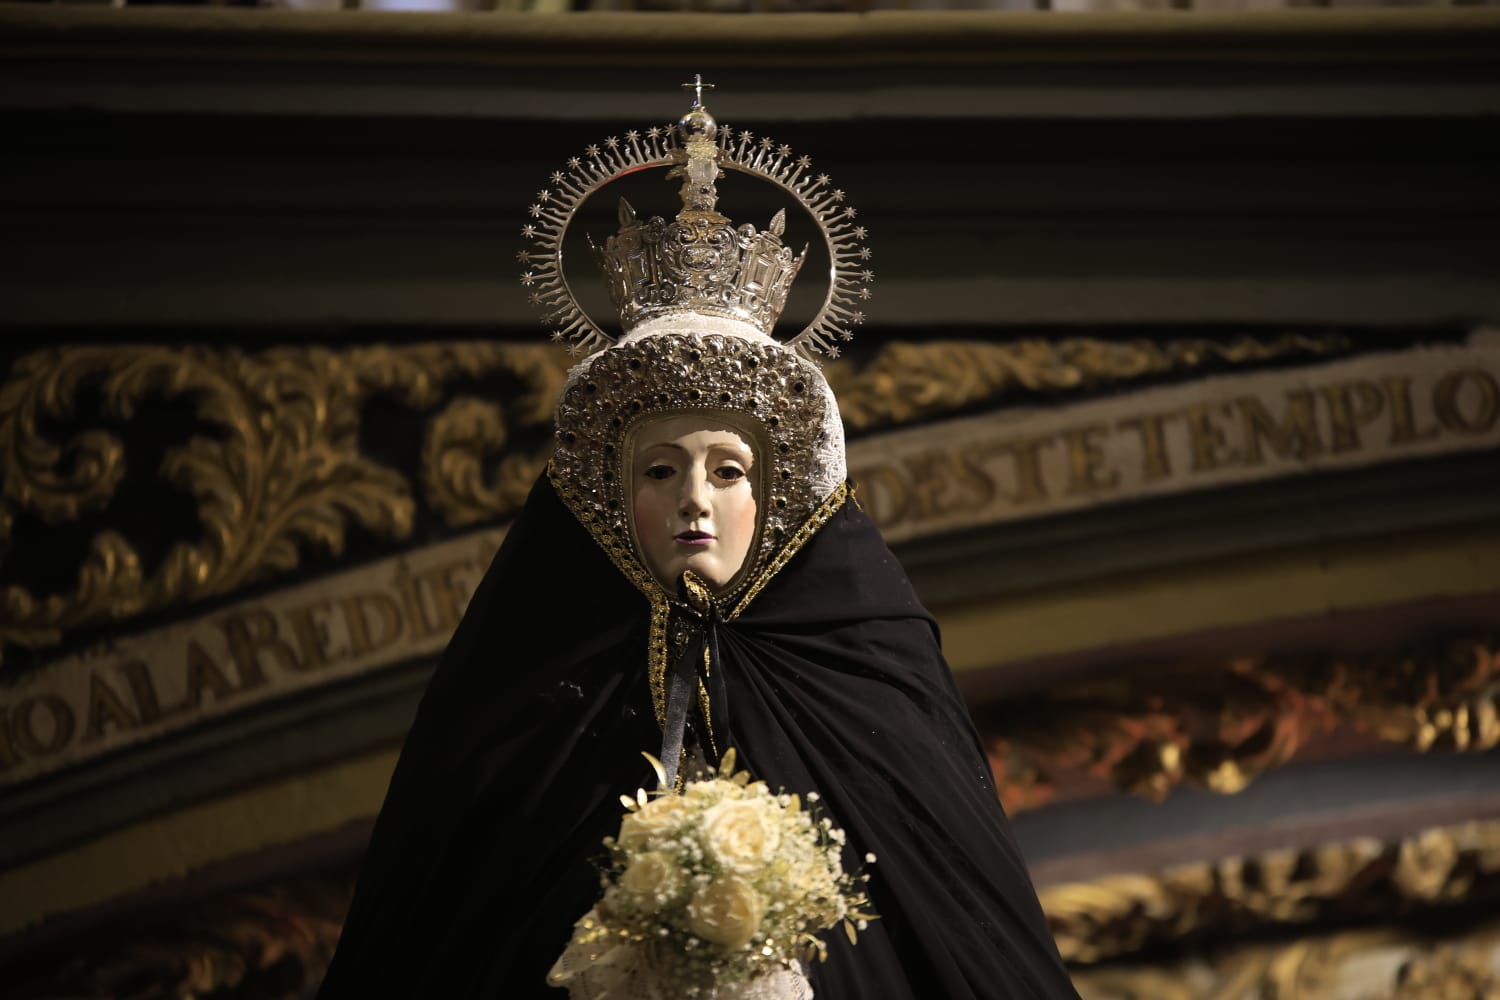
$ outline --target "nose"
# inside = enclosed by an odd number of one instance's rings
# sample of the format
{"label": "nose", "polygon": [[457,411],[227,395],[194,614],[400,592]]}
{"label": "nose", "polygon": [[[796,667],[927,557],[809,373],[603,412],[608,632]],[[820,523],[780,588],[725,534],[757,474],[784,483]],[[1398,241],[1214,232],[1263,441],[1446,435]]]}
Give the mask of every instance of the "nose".
{"label": "nose", "polygon": [[700,517],[706,517],[710,515],[708,500],[709,485],[705,477],[698,475],[683,476],[683,490],[680,499],[680,513],[683,518],[690,521]]}

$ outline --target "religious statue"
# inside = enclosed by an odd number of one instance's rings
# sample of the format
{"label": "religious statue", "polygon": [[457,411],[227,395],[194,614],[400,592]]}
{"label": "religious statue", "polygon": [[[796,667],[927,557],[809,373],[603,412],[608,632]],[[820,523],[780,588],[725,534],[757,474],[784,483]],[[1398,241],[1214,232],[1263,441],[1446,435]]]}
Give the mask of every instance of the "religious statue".
{"label": "religious statue", "polygon": [[[835,398],[812,354],[836,354],[869,294],[864,231],[828,180],[787,150],[720,127],[703,104],[699,83],[691,109],[676,125],[614,139],[557,173],[532,210],[525,281],[563,339],[587,355],[571,373],[557,405],[555,452],[476,593],[423,698],[370,842],[343,937],[320,995],[321,999],[564,997],[547,977],[579,918],[599,902],[604,839],[621,830],[621,798],[652,787],[665,796],[727,757],[772,791],[816,802],[837,829],[848,868],[865,867],[871,915],[854,944],[836,932],[772,994],[879,1000],[1076,997],[997,797],[986,755],[941,652],[938,631],[846,480],[843,428]],[[682,209],[670,222],[620,205],[620,230],[595,249],[625,329],[615,340],[578,309],[562,273],[562,238],[578,204],[619,174],[660,166],[681,180]],[[770,335],[804,256],[784,246],[781,214],[763,231],[718,213],[716,183],[723,169],[741,170],[790,192],[818,225],[833,264],[828,296],[810,327],[784,343]]]}

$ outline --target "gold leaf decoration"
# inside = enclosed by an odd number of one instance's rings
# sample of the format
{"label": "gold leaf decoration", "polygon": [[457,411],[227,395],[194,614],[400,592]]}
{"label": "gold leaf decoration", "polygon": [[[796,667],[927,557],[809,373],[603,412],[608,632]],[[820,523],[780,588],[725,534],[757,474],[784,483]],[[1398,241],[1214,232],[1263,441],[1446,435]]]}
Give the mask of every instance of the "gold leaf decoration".
{"label": "gold leaf decoration", "polygon": [[1123,963],[1076,970],[1073,979],[1085,1000],[1500,1000],[1500,925],[1484,923],[1437,937],[1394,927],[1339,931],[1308,936],[1292,942],[1245,943],[1170,963],[1156,964]]}
{"label": "gold leaf decoration", "polygon": [[1500,949],[1500,933],[1492,932],[1479,939],[1455,944],[1443,944],[1426,953],[1409,959],[1400,966],[1392,996],[1393,1000],[1500,1000],[1500,965],[1496,954]]}
{"label": "gold leaf decoration", "polygon": [[[94,536],[73,592],[39,597],[16,585],[0,590],[0,642],[38,646],[58,641],[68,629],[111,621],[231,591],[245,584],[297,568],[305,547],[339,555],[351,523],[383,538],[402,539],[411,532],[415,506],[407,476],[360,453],[361,407],[373,395],[388,396],[420,411],[440,402],[447,379],[503,373],[520,378],[525,390],[512,404],[522,424],[544,426],[564,374],[563,362],[546,346],[473,343],[350,348],[293,347],[253,354],[204,347],[72,346],[37,352],[18,359],[0,393],[0,444],[7,461],[0,506],[0,554],[5,553],[17,512],[28,511],[50,524],[65,523],[108,504],[125,472],[125,446],[111,431],[90,429],[61,445],[44,437],[42,421],[68,418],[84,385],[97,385],[105,417],[127,421],[148,398],[189,400],[205,428],[165,456],[159,475],[195,500],[202,536],[173,544],[157,571],[147,575],[130,541],[109,530]],[[443,476],[468,473],[440,462],[425,483],[441,512],[454,490]],[[515,490],[486,493],[492,517],[513,510]]]}
{"label": "gold leaf decoration", "polygon": [[[254,353],[203,346],[78,345],[34,352],[17,359],[0,389],[0,452],[5,462],[0,495],[0,560],[8,551],[17,515],[25,511],[49,525],[68,524],[109,505],[127,469],[124,443],[108,429],[85,429],[62,443],[47,437],[46,424],[70,418],[82,390],[98,387],[105,417],[125,421],[150,399],[189,400],[205,430],[168,454],[158,474],[194,499],[203,536],[174,544],[161,565],[149,574],[128,538],[103,530],[91,539],[71,593],[38,595],[16,585],[0,589],[0,644],[42,646],[57,642],[70,629],[116,621],[215,595],[297,568],[309,546],[337,556],[351,523],[383,539],[402,540],[411,530],[415,505],[409,475],[415,471],[431,508],[453,526],[513,513],[541,467],[543,456],[518,450],[515,431],[546,428],[565,375],[567,358],[549,345],[476,341],[354,348],[288,347]],[[1078,338],[1060,341],[892,343],[861,369],[836,364],[828,371],[852,431],[920,419],[999,399],[1016,387],[1064,392],[1204,366],[1332,354],[1349,348],[1344,338],[1289,335],[1268,340],[1110,341]],[[451,379],[504,374],[522,383],[518,397],[505,400],[455,399],[428,423],[419,471],[391,469],[359,452],[362,406],[372,396],[390,397],[419,412],[441,404]]]}
{"label": "gold leaf decoration", "polygon": [[[1293,939],[1271,937],[1265,915],[1280,923],[1287,913],[1313,921],[1331,912],[1324,902],[1391,920],[1408,900],[1385,875],[1401,844],[1328,844],[1296,853],[1296,864],[1253,858],[1190,866],[1157,875],[1120,876],[1042,891],[1043,902],[1082,997],[1092,1000],[1500,1000],[1500,923],[1447,920],[1441,933],[1423,932],[1428,911],[1414,910],[1409,924],[1326,931],[1302,921],[1283,928]],[[0,976],[14,1000],[60,1000],[65,997],[141,997],[232,996],[247,1000],[292,1000],[314,994],[334,950],[354,880],[344,872],[282,880],[182,905],[149,920],[131,919],[60,945],[66,957],[18,975],[16,967],[0,968]],[[1465,869],[1492,877],[1500,870],[1500,822],[1425,832],[1420,838],[1446,837]],[[1142,946],[1198,935],[1200,947],[1167,961],[1141,961],[1133,956]],[[1238,906],[1237,920],[1224,919]]]}
{"label": "gold leaf decoration", "polygon": [[492,402],[470,398],[456,399],[429,422],[422,455],[424,492],[432,505],[450,524],[461,525],[477,522],[520,507],[547,460],[547,454],[509,453],[500,458],[493,478],[486,480],[484,466],[506,442],[505,420],[501,408]]}
{"label": "gold leaf decoration", "polygon": [[1343,726],[1417,750],[1483,751],[1500,745],[1500,640],[1479,638],[1448,640],[1419,650],[1383,652],[1356,657],[1272,656],[1131,674],[1128,678],[1007,700],[1001,708],[980,710],[977,720],[986,738],[1002,800],[1012,812],[1042,804],[1052,797],[1052,773],[1060,769],[1085,772],[1128,792],[1158,800],[1181,782],[1226,794],[1237,793],[1257,777],[1290,761],[1312,738]]}
{"label": "gold leaf decoration", "polygon": [[255,1000],[295,1000],[306,995],[321,981],[336,946],[352,890],[352,879],[345,877],[300,879],[232,893],[182,907],[171,916],[115,928],[77,943],[52,972],[31,979],[7,974],[7,996],[19,1000],[60,1000],[64,998],[190,998],[210,995]]}
{"label": "gold leaf decoration", "polygon": [[883,346],[872,360],[857,367],[853,363],[831,364],[826,368],[847,428],[856,432],[925,419],[999,399],[1015,391],[1067,391],[1093,388],[1175,372],[1196,370],[1210,364],[1243,365],[1288,358],[1319,358],[1348,351],[1352,345],[1343,335],[1286,335],[1268,339],[1241,337],[1225,342],[1203,339],[1113,341],[1093,338],[1029,339],[998,343],[979,341],[894,342]]}
{"label": "gold leaf decoration", "polygon": [[1488,896],[1500,889],[1500,821],[1488,820],[1428,830],[1390,844],[1366,838],[1296,850],[1275,850],[1256,857],[1233,857],[1181,865],[1156,873],[1111,875],[1085,883],[1054,885],[1041,890],[1041,899],[1063,958],[1069,962],[1092,963],[1195,935],[1235,936],[1250,928],[1278,925],[1305,925],[1333,916],[1389,914],[1420,905],[1442,904],[1473,897],[1481,885]]}

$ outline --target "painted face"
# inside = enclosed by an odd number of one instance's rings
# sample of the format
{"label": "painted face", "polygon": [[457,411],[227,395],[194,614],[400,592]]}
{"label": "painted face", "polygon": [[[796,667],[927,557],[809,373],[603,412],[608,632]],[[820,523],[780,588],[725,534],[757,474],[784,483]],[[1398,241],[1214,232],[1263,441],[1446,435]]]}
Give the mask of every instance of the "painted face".
{"label": "painted face", "polygon": [[755,456],[745,436],[728,425],[703,416],[681,416],[653,419],[635,431],[631,469],[632,514],[637,540],[648,569],[662,585],[672,591],[683,572],[690,569],[716,590],[724,591],[745,564],[755,538],[757,509],[752,472]]}

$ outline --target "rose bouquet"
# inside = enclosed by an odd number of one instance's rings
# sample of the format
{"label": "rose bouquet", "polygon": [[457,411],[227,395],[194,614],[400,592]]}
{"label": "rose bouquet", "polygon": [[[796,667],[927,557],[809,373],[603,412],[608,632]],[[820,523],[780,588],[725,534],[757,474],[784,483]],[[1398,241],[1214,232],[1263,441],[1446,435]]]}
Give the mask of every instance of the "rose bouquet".
{"label": "rose bouquet", "polygon": [[549,974],[549,983],[568,987],[572,998],[802,998],[812,996],[800,964],[827,955],[820,933],[841,923],[852,942],[869,918],[864,875],[845,873],[841,863],[845,834],[817,812],[815,792],[806,807],[797,795],[775,792],[734,767],[734,752],[728,751],[715,777],[686,782],[680,795],[667,790],[621,797],[626,809],[618,836],[604,839],[609,861],[603,872],[601,901],[577,922],[571,941]]}

